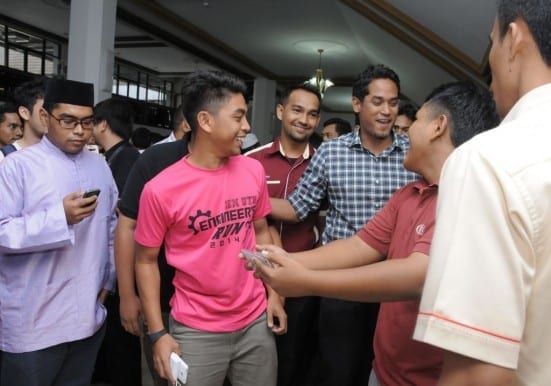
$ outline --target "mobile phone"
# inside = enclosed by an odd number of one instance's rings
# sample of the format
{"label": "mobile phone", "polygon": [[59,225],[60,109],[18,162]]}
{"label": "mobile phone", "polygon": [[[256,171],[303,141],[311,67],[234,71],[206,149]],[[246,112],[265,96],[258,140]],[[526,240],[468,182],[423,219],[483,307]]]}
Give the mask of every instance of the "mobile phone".
{"label": "mobile phone", "polygon": [[254,264],[255,260],[259,260],[263,264],[273,268],[274,267],[271,261],[268,260],[261,252],[253,251],[246,249],[244,249],[241,251],[244,257],[250,262]]}
{"label": "mobile phone", "polygon": [[101,191],[100,189],[89,189],[91,190],[86,190],[83,195],[82,198],[86,198],[94,196],[99,196],[99,195]]}
{"label": "mobile phone", "polygon": [[175,385],[178,386],[183,386],[187,381],[188,370],[188,366],[183,359],[174,352],[172,352],[170,356],[170,365],[173,378],[176,380]]}

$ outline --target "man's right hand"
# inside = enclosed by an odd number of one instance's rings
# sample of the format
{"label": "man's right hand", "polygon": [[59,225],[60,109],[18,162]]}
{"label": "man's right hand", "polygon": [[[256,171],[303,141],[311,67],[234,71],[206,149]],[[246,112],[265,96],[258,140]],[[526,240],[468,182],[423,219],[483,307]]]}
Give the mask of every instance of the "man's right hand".
{"label": "man's right hand", "polygon": [[138,296],[132,295],[133,296],[126,297],[120,296],[120,305],[119,309],[120,313],[121,323],[125,331],[138,336],[142,336],[143,332],[141,326],[141,319],[142,313],[140,300]]}
{"label": "man's right hand", "polygon": [[170,334],[166,334],[153,344],[153,358],[155,367],[157,371],[161,377],[168,380],[171,385],[175,385],[175,380],[172,375],[170,364],[170,356],[172,352],[174,352],[179,355],[181,354],[180,349],[178,344]]}
{"label": "man's right hand", "polygon": [[83,191],[79,192],[74,192],[64,197],[63,201],[63,205],[68,225],[72,225],[77,224],[87,217],[91,216],[94,212],[98,204],[98,196],[93,196],[86,198],[82,198]]}

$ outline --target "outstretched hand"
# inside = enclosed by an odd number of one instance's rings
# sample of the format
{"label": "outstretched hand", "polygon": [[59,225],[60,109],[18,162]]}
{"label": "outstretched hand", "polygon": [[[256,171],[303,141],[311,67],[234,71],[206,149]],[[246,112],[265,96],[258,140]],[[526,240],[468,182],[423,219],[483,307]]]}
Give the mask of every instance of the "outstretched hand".
{"label": "outstretched hand", "polygon": [[254,270],[254,275],[275,290],[280,296],[291,297],[305,296],[310,295],[308,288],[308,278],[312,271],[311,271],[295,260],[282,248],[272,245],[258,245],[257,249],[262,251],[263,255],[267,257],[273,264],[273,268],[257,261],[254,265],[247,263],[247,269]]}

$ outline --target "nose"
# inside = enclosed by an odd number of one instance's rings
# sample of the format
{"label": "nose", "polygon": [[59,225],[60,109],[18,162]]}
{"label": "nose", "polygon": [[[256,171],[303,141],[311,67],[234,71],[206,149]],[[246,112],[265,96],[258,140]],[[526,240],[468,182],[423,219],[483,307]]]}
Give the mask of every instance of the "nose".
{"label": "nose", "polygon": [[22,126],[18,126],[15,132],[15,136],[19,138],[20,136],[21,138],[23,134],[22,127]]}
{"label": "nose", "polygon": [[242,130],[248,133],[249,131],[250,133],[251,128],[249,123],[247,119],[245,117],[243,120]]}
{"label": "nose", "polygon": [[382,106],[382,113],[388,115],[390,114],[391,108],[389,104],[390,103],[383,103]]}

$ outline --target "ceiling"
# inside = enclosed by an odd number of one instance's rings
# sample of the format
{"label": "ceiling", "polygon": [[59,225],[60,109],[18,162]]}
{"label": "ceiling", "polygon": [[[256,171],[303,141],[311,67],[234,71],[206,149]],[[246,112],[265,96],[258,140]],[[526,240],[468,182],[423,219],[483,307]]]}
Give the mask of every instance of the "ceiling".
{"label": "ceiling", "polygon": [[[318,48],[324,49],[321,64],[324,72],[336,85],[327,91],[323,102],[325,111],[346,112],[351,110],[351,85],[356,75],[369,64],[383,63],[394,69],[401,78],[402,93],[419,104],[435,86],[445,82],[468,78],[487,84],[489,76],[487,63],[488,39],[495,13],[495,1],[461,0],[172,0],[118,0],[115,51],[117,57],[149,69],[160,77],[175,79],[190,71],[206,68],[223,68],[249,80],[260,77],[276,80],[280,87],[310,78],[319,64]],[[58,36],[68,38],[70,0],[17,0],[0,2],[0,14]]]}

